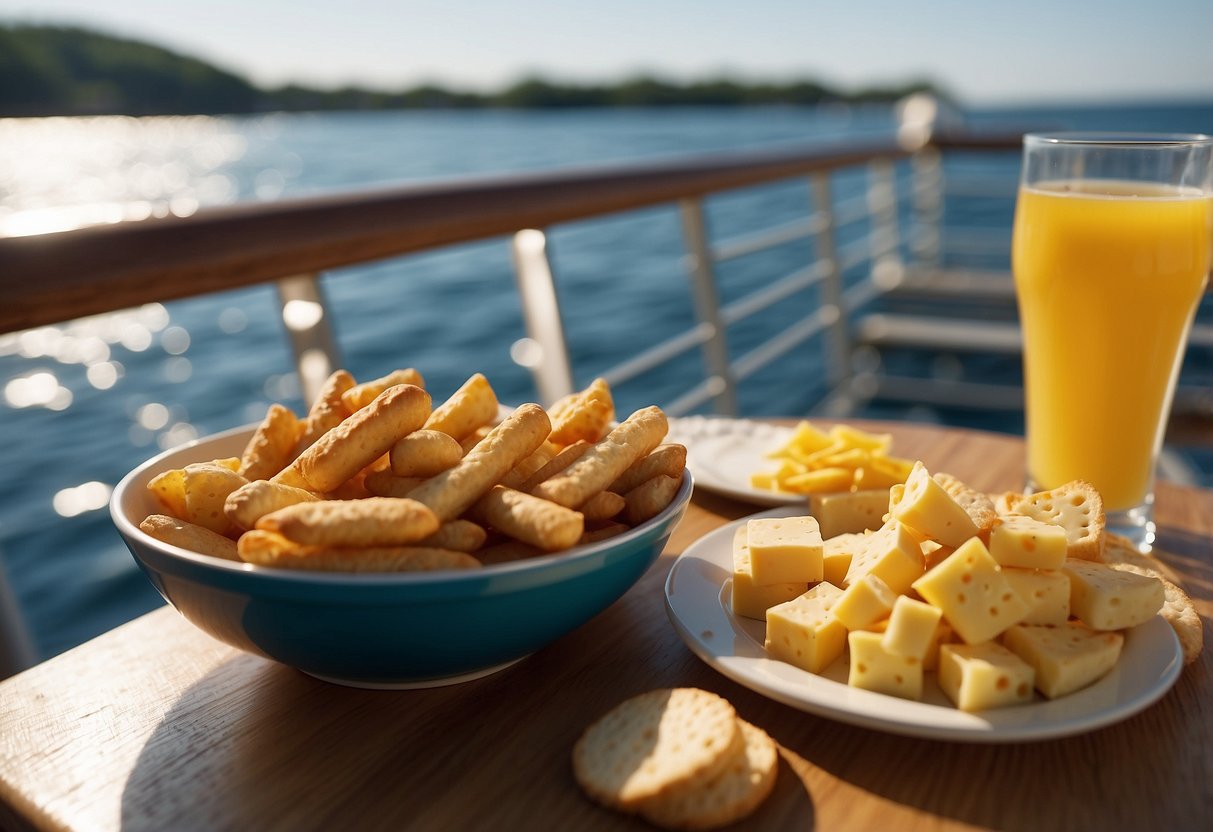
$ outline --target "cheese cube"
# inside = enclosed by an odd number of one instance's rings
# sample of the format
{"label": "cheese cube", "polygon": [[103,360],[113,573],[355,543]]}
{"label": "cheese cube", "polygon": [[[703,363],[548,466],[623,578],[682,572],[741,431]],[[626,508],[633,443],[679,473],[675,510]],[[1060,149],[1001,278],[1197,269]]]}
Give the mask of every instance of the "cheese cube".
{"label": "cheese cube", "polygon": [[[905,487],[904,482],[890,486],[889,490],[888,517],[891,518],[893,509],[900,503],[904,496]],[[920,537],[920,542],[926,537]]]}
{"label": "cheese cube", "polygon": [[883,650],[881,633],[858,630],[848,634],[850,660],[848,682],[850,686],[915,700],[922,699],[923,664],[918,658],[895,655]]}
{"label": "cheese cube", "polygon": [[1071,614],[1092,628],[1099,630],[1116,630],[1130,628],[1143,623],[1158,613],[1164,603],[1164,586],[1157,578],[1113,569],[1103,564],[1071,558],[1066,560],[1063,570],[1070,580],[1070,606]]}
{"label": "cheese cube", "polygon": [[[930,640],[922,658],[924,671],[933,671],[937,666],[940,645],[954,642],[954,632],[945,619],[941,617],[935,627],[931,635]],[[884,618],[860,629],[866,631],[884,634],[888,632],[891,618]],[[893,652],[886,648],[886,652]]]}
{"label": "cheese cube", "polygon": [[872,574],[881,578],[896,594],[904,594],[915,579],[923,574],[922,553],[919,544],[902,524],[892,520],[880,530],[868,536],[863,542],[862,548],[853,558],[846,576],[847,586],[868,574]]}
{"label": "cheese cube", "polygon": [[823,579],[823,547],[817,521],[812,516],[752,519],[746,524],[753,582],[759,586],[775,584],[799,582],[812,583]]}
{"label": "cheese cube", "polygon": [[1034,667],[1036,674],[1035,686],[1040,692],[1051,699],[1066,695],[1089,685],[1108,673],[1116,665],[1124,640],[1124,636],[1116,632],[1103,632],[1092,630],[1077,622],[1069,622],[1058,627],[1019,625],[1010,628],[1003,637],[1004,645]]}
{"label": "cheese cube", "polygon": [[801,596],[767,610],[765,649],[774,658],[782,660],[814,673],[819,673],[841,655],[845,645],[846,629],[833,614],[832,610],[841,597],[842,591],[829,583],[820,583]]}
{"label": "cheese cube", "polygon": [[887,509],[888,491],[880,490],[811,495],[809,499],[810,514],[818,521],[823,539],[828,539],[844,533],[852,533],[880,529]]}
{"label": "cheese cube", "polygon": [[950,624],[966,643],[975,644],[991,640],[1008,627],[1019,622],[1028,611],[1028,604],[1016,594],[980,539],[972,538],[941,563],[914,583],[913,587],[928,603],[939,608]]}
{"label": "cheese cube", "polygon": [[834,609],[834,616],[849,630],[857,630],[888,616],[898,597],[883,580],[869,573],[847,587]]}
{"label": "cheese cube", "polygon": [[936,627],[926,653],[923,659],[923,665],[924,671],[931,671],[937,668],[942,645],[954,642],[954,631],[945,619],[941,618]]}
{"label": "cheese cube", "polygon": [[921,462],[917,462],[906,481],[901,498],[891,509],[892,516],[911,527],[925,537],[949,546],[958,547],[970,538],[978,535],[978,529],[964,508],[955,501],[930,475]]}
{"label": "cheese cube", "polygon": [[945,546],[934,541],[929,540],[925,540],[920,543],[923,554],[924,564],[925,570],[930,570],[947,558],[955,551],[955,547]]}
{"label": "cheese cube", "polygon": [[996,519],[990,533],[989,550],[996,561],[1003,566],[1050,570],[1060,569],[1065,560],[1067,544],[1065,528],[1025,516],[1009,516]]}
{"label": "cheese cube", "polygon": [[751,571],[750,555],[747,540],[747,526],[741,526],[736,529],[733,544],[733,570],[731,586],[731,608],[734,615],[765,621],[767,608],[794,599],[808,590],[807,581],[760,586],[754,583]]}
{"label": "cheese cube", "polygon": [[891,613],[888,627],[883,636],[882,646],[885,651],[895,655],[907,656],[925,660],[942,616],[941,611],[937,608],[905,596],[896,597]]}
{"label": "cheese cube", "polygon": [[1019,623],[1037,625],[1062,625],[1070,618],[1070,582],[1068,576],[1060,571],[1041,571],[1004,567],[1002,573],[1013,589],[1029,606],[1029,610]]}
{"label": "cheese cube", "polygon": [[867,535],[856,533],[851,533],[831,537],[823,541],[823,580],[840,587],[846,585],[846,576],[854,556],[862,547]]}
{"label": "cheese cube", "polygon": [[997,707],[1021,704],[1031,701],[1035,675],[1034,668],[1011,651],[993,642],[970,645],[944,645],[940,648],[938,680],[940,687],[959,709],[970,712]]}

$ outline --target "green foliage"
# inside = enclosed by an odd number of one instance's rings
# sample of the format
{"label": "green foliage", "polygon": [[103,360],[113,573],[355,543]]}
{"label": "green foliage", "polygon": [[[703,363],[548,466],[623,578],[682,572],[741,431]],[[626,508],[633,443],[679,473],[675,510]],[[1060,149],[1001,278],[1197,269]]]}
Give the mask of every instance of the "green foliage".
{"label": "green foliage", "polygon": [[537,77],[524,79],[494,94],[481,94],[452,90],[431,83],[395,93],[354,87],[325,90],[293,85],[262,91],[243,78],[201,61],[153,45],[73,27],[0,24],[0,117],[71,114],[202,114],[271,111],[500,108],[543,109],[586,107],[738,106],[753,105],[813,105],[828,101],[888,102],[915,91],[932,91],[928,82],[867,89],[848,94],[808,79],[783,83],[741,83],[723,77],[683,84],[644,75],[609,85],[561,84]]}
{"label": "green foliage", "polygon": [[34,115],[112,113],[130,114],[250,112],[259,107],[261,93],[247,80],[206,63],[148,44],[71,27],[13,25],[0,28],[0,115]]}

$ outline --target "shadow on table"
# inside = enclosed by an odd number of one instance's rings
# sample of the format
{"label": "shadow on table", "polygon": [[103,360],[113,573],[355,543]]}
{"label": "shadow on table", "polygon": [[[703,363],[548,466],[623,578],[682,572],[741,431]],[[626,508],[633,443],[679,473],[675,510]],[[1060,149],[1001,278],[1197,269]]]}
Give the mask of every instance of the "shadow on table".
{"label": "shadow on table", "polygon": [[[1078,737],[1017,745],[958,745],[895,737],[859,728],[826,732],[835,739],[827,744],[807,740],[794,750],[856,791],[856,808],[862,811],[874,797],[937,816],[984,828],[1008,830],[1078,830],[1199,828],[1204,794],[1194,787],[1178,806],[1176,783],[1192,783],[1192,763],[1202,758],[1203,733],[1173,718],[1159,718],[1146,712],[1121,725]],[[853,820],[858,828],[866,828],[861,815]]]}
{"label": "shadow on table", "polygon": [[[326,684],[285,666],[240,654],[195,683],[167,712],[143,748],[122,793],[122,830],[301,829],[584,829],[653,830],[641,820],[599,808],[582,795],[571,774],[571,748],[586,724],[625,695],[609,683],[610,668],[594,668],[594,678],[578,679],[567,690],[540,683],[557,666],[568,666],[578,648],[566,639],[491,677],[448,688],[407,691],[367,691]],[[764,829],[812,829],[812,803],[785,761],[774,794],[754,817]],[[546,716],[537,737],[511,717],[520,698]],[[599,638],[609,638],[612,621],[599,618],[587,625]],[[631,626],[624,609],[614,620],[614,626]],[[521,804],[512,797],[523,786],[530,797]],[[621,661],[661,660],[637,655],[620,657]]]}
{"label": "shadow on table", "polygon": [[1187,593],[1195,599],[1203,601],[1213,601],[1213,542],[1210,538],[1173,528],[1164,527],[1159,529],[1154,552],[1162,562],[1180,577],[1180,582]]}
{"label": "shadow on table", "polygon": [[506,785],[475,776],[477,771],[499,770],[505,756],[514,770],[533,772],[536,780],[568,781],[568,788],[543,790],[542,799],[552,805],[527,806],[528,811],[554,810],[571,817],[594,810],[578,793],[569,772],[569,752],[575,735],[557,749],[538,747],[505,720],[494,718],[508,696],[536,696],[535,707],[547,705],[529,686],[523,663],[486,679],[440,690],[372,691],[333,686],[281,665],[242,654],[213,671],[188,690],[166,714],[146,744],[125,787],[122,802],[122,829],[395,829],[526,828],[526,818],[504,815]]}

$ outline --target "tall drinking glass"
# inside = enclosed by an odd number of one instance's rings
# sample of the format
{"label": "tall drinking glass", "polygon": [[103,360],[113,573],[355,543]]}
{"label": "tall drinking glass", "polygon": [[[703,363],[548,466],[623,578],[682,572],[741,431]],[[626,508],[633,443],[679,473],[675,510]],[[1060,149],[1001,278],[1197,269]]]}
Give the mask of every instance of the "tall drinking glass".
{"label": "tall drinking glass", "polygon": [[1024,138],[1024,161],[1014,223],[1013,269],[1023,335],[1029,488],[1049,489],[1074,479],[1086,479],[1102,493],[1109,528],[1127,536],[1144,551],[1154,538],[1153,507],[1154,472],[1192,320],[1208,279],[1213,245],[1213,137],[1200,135],[1030,134]]}

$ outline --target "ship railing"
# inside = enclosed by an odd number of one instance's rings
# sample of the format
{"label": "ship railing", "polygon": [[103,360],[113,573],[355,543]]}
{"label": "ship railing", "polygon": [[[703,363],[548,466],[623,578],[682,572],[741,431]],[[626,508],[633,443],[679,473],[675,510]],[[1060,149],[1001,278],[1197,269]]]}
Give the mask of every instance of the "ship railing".
{"label": "ship railing", "polygon": [[[696,324],[598,374],[619,385],[696,350],[707,372],[664,406],[675,415],[703,409],[738,415],[738,384],[813,339],[821,337],[828,391],[820,409],[843,414],[876,397],[964,407],[1022,407],[1019,387],[943,379],[898,378],[879,371],[879,351],[898,348],[1015,353],[1020,345],[1013,314],[1001,322],[871,310],[874,300],[913,296],[949,302],[964,299],[1014,311],[1008,267],[1009,228],[979,228],[947,222],[950,199],[1013,199],[1015,183],[1004,163],[998,176],[948,165],[949,158],[1019,153],[1022,133],[976,134],[908,120],[893,134],[820,142],[804,149],[737,152],[677,160],[449,181],[203,210],[192,216],[150,219],[0,241],[0,332],[10,332],[151,303],[273,282],[305,399],[309,399],[332,369],[342,363],[321,276],[329,270],[489,238],[508,236],[527,333],[509,352],[531,372],[539,399],[548,404],[575,388],[548,242],[550,229],[562,223],[674,203],[680,214]],[[705,201],[723,193],[791,180],[804,182],[806,216],[759,232],[713,240],[705,221]],[[814,255],[806,264],[740,299],[721,303],[716,272],[721,263],[800,240],[811,241]],[[822,301],[810,314],[739,356],[729,351],[729,328],[813,286]],[[836,177],[844,171],[863,173],[862,192],[840,198],[835,192]],[[957,255],[992,255],[996,268],[956,268]],[[1193,333],[1194,346],[1213,347],[1213,328],[1201,323]]]}
{"label": "ship railing", "polygon": [[[725,154],[688,160],[486,178],[206,210],[189,217],[152,219],[0,241],[0,332],[11,332],[129,307],[271,282],[277,285],[282,315],[306,398],[341,360],[320,276],[325,270],[509,234],[529,341],[515,352],[529,366],[541,399],[547,403],[569,391],[573,385],[547,243],[547,231],[556,224],[676,201],[682,214],[697,326],[605,373],[618,382],[689,350],[702,350],[709,375],[672,404],[674,412],[687,412],[709,401],[719,413],[736,413],[735,382],[818,332],[832,327],[836,377],[843,358],[841,269],[889,250],[889,240],[873,245],[878,229],[835,255],[831,240],[840,222],[851,222],[875,208],[888,217],[891,211],[886,183],[874,181],[866,204],[834,206],[829,201],[829,174],[855,164],[869,164],[885,176],[892,160],[908,157],[911,151],[891,136],[818,145],[804,150]],[[816,210],[800,228],[779,230],[777,236],[712,246],[703,221],[703,200],[710,194],[798,177],[807,176]],[[718,302],[713,270],[714,261],[771,246],[792,233],[812,236],[818,243],[817,261],[751,297],[725,307]],[[800,288],[818,282],[828,283],[832,306],[759,351],[730,362],[726,346],[726,327]]]}

